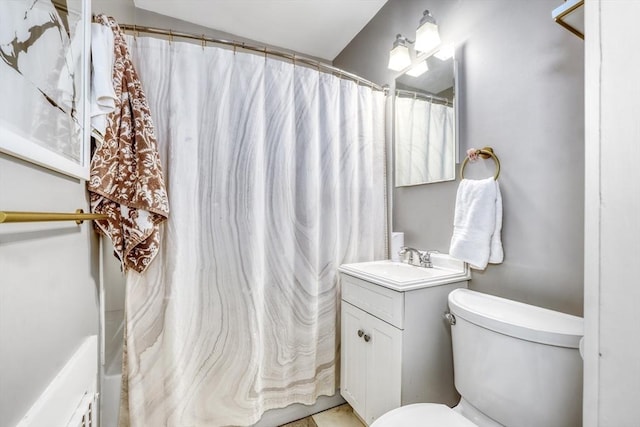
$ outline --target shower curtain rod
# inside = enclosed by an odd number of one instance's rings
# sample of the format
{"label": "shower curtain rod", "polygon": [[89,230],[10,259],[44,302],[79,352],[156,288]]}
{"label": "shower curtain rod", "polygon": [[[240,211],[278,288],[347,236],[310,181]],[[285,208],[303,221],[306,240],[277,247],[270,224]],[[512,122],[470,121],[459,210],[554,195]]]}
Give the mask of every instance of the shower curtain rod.
{"label": "shower curtain rod", "polygon": [[452,104],[453,102],[447,98],[441,97],[435,95],[431,95],[413,91],[400,89],[396,89],[396,95],[404,95],[410,98],[425,98],[431,100],[439,101],[448,104]]}
{"label": "shower curtain rod", "polygon": [[135,37],[139,32],[143,32],[151,34],[168,36],[170,41],[175,37],[200,41],[204,47],[208,43],[213,43],[233,47],[234,49],[238,48],[266,55],[274,56],[290,60],[294,64],[301,63],[330,73],[338,77],[347,79],[355,82],[360,85],[368,86],[375,90],[387,92],[387,88],[379,85],[354,74],[316,60],[295,54],[268,48],[255,46],[247,43],[221,39],[189,33],[181,32],[159,28],[129,24],[118,24],[122,30],[133,32]]}

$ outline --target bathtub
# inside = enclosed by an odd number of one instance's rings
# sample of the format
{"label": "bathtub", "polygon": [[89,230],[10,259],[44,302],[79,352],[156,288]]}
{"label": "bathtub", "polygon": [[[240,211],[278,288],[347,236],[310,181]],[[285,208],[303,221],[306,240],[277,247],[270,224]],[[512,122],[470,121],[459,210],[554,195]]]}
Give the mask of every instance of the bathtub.
{"label": "bathtub", "polygon": [[[101,331],[102,335],[100,389],[100,411],[101,427],[117,427],[120,402],[122,362],[124,318],[125,280],[120,270],[120,265],[113,255],[113,249],[110,242],[106,238],[101,238],[101,284],[100,288],[101,302]],[[263,417],[252,427],[276,427],[345,403],[345,401],[338,392],[332,397],[320,396],[314,405],[294,404],[284,408],[271,410],[264,413]]]}
{"label": "bathtub", "polygon": [[101,427],[117,427],[120,402],[121,378],[122,365],[123,331],[124,321],[123,316],[124,310],[113,310],[105,312],[104,343],[104,358],[101,367],[101,382],[100,407]]}
{"label": "bathtub", "polygon": [[109,239],[101,237],[100,242],[100,332],[100,412],[101,427],[117,427],[120,396],[123,341],[125,289],[125,279],[122,273],[119,261],[113,256],[113,247]]}

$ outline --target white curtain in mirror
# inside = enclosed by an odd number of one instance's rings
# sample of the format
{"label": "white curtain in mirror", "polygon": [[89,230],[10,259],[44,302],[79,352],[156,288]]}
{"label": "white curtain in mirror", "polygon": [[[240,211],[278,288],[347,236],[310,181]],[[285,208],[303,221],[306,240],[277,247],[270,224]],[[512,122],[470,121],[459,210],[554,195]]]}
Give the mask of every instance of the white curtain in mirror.
{"label": "white curtain in mirror", "polygon": [[420,98],[397,96],[395,101],[396,117],[395,125],[396,187],[455,179],[455,175],[454,110],[452,106]]}
{"label": "white curtain in mirror", "polygon": [[319,395],[334,395],[337,386],[338,316],[339,291],[337,267],[342,263],[381,259],[385,257],[384,94],[328,74],[265,57],[211,47],[139,37],[128,41],[153,114],[173,212],[166,226],[162,250],[145,275],[129,274],[127,286],[127,350],[130,426],[237,426],[254,424],[265,410],[295,403],[312,404]]}

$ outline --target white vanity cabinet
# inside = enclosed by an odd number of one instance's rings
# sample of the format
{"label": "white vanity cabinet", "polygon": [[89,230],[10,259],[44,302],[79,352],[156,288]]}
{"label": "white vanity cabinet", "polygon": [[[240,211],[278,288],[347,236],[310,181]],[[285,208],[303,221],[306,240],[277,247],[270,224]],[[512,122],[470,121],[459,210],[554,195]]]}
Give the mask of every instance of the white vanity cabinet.
{"label": "white vanity cabinet", "polygon": [[442,318],[447,308],[447,296],[454,289],[467,286],[466,276],[455,276],[452,283],[427,284],[423,287],[415,285],[408,287],[409,290],[393,289],[353,275],[354,271],[347,271],[352,264],[341,267],[342,296],[341,307],[341,394],[359,416],[369,425],[385,412],[403,405],[421,402],[436,402],[454,406],[460,398],[454,387],[450,327]]}
{"label": "white vanity cabinet", "polygon": [[351,405],[359,416],[369,424],[385,412],[401,405],[401,383],[402,331],[395,327],[344,301],[342,306],[341,359],[341,392],[343,396]]}

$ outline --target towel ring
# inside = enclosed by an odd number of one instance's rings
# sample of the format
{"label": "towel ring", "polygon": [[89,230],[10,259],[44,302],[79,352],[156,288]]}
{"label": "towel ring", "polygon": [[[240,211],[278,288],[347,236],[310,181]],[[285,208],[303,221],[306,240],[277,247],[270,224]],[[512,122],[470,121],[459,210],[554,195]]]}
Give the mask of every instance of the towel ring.
{"label": "towel ring", "polygon": [[[477,154],[484,159],[492,158],[496,165],[496,171],[494,175],[494,180],[497,180],[499,176],[501,167],[500,162],[498,158],[494,153],[492,147],[483,147],[482,149],[476,150]],[[460,178],[464,180],[464,170],[469,160],[468,155],[464,160],[461,167],[460,174]]]}

